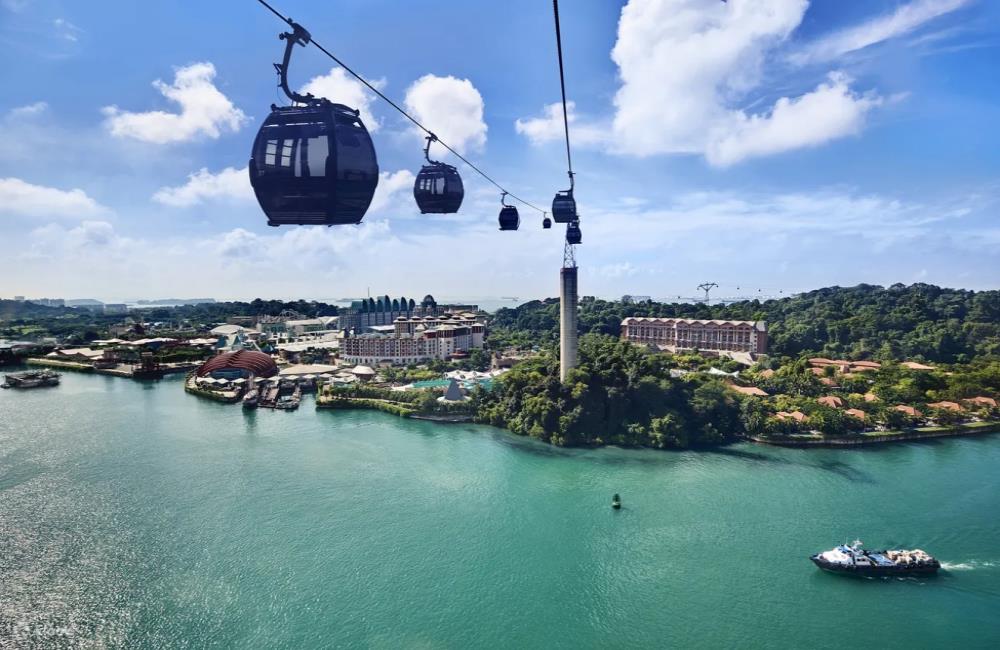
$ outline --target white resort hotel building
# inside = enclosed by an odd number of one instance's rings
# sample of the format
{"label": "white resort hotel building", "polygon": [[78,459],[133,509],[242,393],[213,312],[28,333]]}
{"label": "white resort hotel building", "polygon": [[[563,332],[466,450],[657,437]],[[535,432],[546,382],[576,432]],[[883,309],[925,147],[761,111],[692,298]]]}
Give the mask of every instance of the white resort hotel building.
{"label": "white resort hotel building", "polygon": [[694,350],[723,353],[748,353],[752,355],[766,354],[768,339],[766,323],[761,321],[704,320],[647,317],[629,317],[621,322],[621,337],[631,342],[650,345],[662,350],[674,352],[680,350]]}
{"label": "white resort hotel building", "polygon": [[475,319],[473,314],[444,314],[439,316],[414,316],[409,318],[402,316],[395,319],[390,331],[356,334],[346,330],[340,344],[340,358],[350,363],[369,365],[384,363],[403,365],[438,359],[446,360],[465,356],[469,350],[483,348],[485,325]]}

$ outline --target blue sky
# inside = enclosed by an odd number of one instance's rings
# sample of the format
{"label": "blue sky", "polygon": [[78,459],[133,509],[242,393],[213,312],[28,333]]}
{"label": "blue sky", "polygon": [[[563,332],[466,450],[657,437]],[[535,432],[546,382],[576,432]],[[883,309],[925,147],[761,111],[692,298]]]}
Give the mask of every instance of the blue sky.
{"label": "blue sky", "polygon": [[[631,292],[664,299],[695,295],[699,282],[718,281],[720,296],[785,294],[831,284],[926,282],[979,289],[996,287],[1000,278],[1000,73],[1000,5],[986,0],[629,0],[564,1],[562,21],[584,244],[578,250],[583,294],[612,297]],[[541,230],[540,215],[523,208],[520,232],[497,232],[498,192],[464,169],[467,198],[459,215],[420,216],[410,194],[423,143],[408,124],[312,48],[296,51],[291,83],[361,108],[375,141],[383,175],[373,207],[360,227],[268,229],[246,181],[245,167],[256,128],[279,97],[271,64],[281,56],[281,23],[252,0],[201,3],[71,2],[0,0],[0,42],[5,53],[5,92],[0,99],[0,231],[8,261],[0,295],[117,298],[178,296],[324,298],[373,293],[467,297],[513,295],[524,298],[556,295],[562,229]],[[553,107],[559,96],[551,7],[547,0],[415,3],[383,0],[277,0],[276,7],[306,25],[319,41],[414,112],[514,192],[542,206],[566,183],[560,125]]]}

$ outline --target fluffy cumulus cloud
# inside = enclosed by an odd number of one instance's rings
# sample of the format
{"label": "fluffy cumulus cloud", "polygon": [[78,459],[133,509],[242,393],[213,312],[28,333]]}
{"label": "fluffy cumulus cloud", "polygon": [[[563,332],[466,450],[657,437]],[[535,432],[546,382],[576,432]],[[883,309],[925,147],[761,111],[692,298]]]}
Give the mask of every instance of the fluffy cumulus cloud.
{"label": "fluffy cumulus cloud", "polygon": [[188,207],[200,204],[206,201],[222,199],[247,200],[254,199],[246,166],[240,169],[228,167],[215,174],[211,173],[207,168],[203,168],[189,175],[187,182],[182,186],[160,188],[151,198],[158,203],[175,207]]}
{"label": "fluffy cumulus cloud", "polygon": [[226,131],[236,132],[248,120],[247,116],[230,101],[213,83],[216,73],[214,65],[208,62],[201,62],[177,69],[173,83],[169,85],[158,79],[152,84],[165,98],[179,105],[179,112],[154,111],[144,112],[125,112],[115,105],[104,107],[102,111],[106,117],[106,126],[112,135],[158,144],[165,144],[189,141],[204,136],[215,139]]}
{"label": "fluffy cumulus cloud", "polygon": [[57,259],[61,261],[68,259],[74,259],[78,262],[96,257],[109,256],[116,258],[130,253],[131,240],[118,234],[110,222],[99,220],[85,220],[74,226],[65,226],[53,223],[33,230],[30,234],[27,257],[37,259]]}
{"label": "fluffy cumulus cloud", "polygon": [[[361,118],[370,132],[376,132],[380,125],[371,111],[375,97],[358,81],[339,68],[332,68],[329,74],[314,77],[302,87],[300,92],[307,93],[326,98],[333,102],[345,105],[351,108],[359,110]],[[385,87],[386,82],[383,78],[369,82],[380,90]]]}
{"label": "fluffy cumulus cloud", "polygon": [[705,156],[711,164],[722,166],[730,165],[747,158],[769,155],[787,150],[820,145],[833,139],[856,133],[862,129],[865,115],[871,108],[880,104],[882,99],[872,94],[859,95],[851,91],[846,75],[833,73],[827,82],[820,85],[812,92],[794,99],[780,98],[768,114],[748,115],[739,111],[731,112],[729,118],[720,122],[710,135]]}
{"label": "fluffy cumulus cloud", "polygon": [[827,61],[843,55],[911,32],[929,21],[968,5],[972,0],[915,0],[909,3],[900,5],[890,14],[884,15],[854,26],[829,34],[790,56],[790,60],[799,64]]}
{"label": "fluffy cumulus cloud", "polygon": [[0,214],[40,218],[83,218],[99,216],[108,213],[108,209],[100,204],[79,188],[67,190],[32,184],[17,178],[0,178]]}
{"label": "fluffy cumulus cloud", "polygon": [[[882,102],[875,93],[854,91],[847,76],[833,71],[827,80],[804,94],[777,98],[768,107],[752,112],[740,107],[761,92],[765,69],[802,21],[809,4],[807,0],[731,0],[726,3],[697,0],[630,0],[621,12],[616,43],[610,55],[619,68],[620,85],[614,98],[614,118],[608,126],[570,116],[571,134],[579,145],[601,145],[614,153],[639,156],[681,153],[703,155],[714,166],[732,165],[745,159],[818,145],[861,131],[867,113]],[[515,122],[516,130],[537,145],[561,136],[561,113],[558,103],[546,107],[542,116]]]}
{"label": "fluffy cumulus cloud", "polygon": [[320,268],[327,269],[339,263],[348,263],[351,252],[363,249],[368,250],[374,245],[391,241],[391,230],[386,220],[370,220],[359,226],[342,226],[335,228],[288,228],[262,235],[240,228],[224,233],[213,241],[203,244],[232,265],[251,264],[258,268],[313,270]]}
{"label": "fluffy cumulus cloud", "polygon": [[401,170],[394,172],[381,172],[378,185],[367,213],[374,214],[404,211],[413,212],[412,192],[416,176],[409,170]]}
{"label": "fluffy cumulus cloud", "polygon": [[442,77],[428,74],[415,81],[407,90],[405,101],[407,109],[422,123],[460,153],[464,153],[468,150],[482,150],[487,138],[487,126],[483,119],[484,102],[480,93],[468,79],[458,79],[452,76]]}
{"label": "fluffy cumulus cloud", "polygon": [[[555,140],[561,140],[564,136],[564,126],[562,108],[562,104],[558,102],[545,106],[540,117],[515,120],[515,129],[517,133],[527,137],[532,144],[539,145]],[[576,113],[576,104],[572,101],[567,101],[567,119],[571,126],[571,134],[574,144],[584,145],[599,144],[606,141],[605,130],[593,124],[580,122]]]}
{"label": "fluffy cumulus cloud", "polygon": [[[788,38],[802,20],[808,5],[807,0],[767,0],[706,3],[695,0],[631,0],[622,12],[612,57],[619,67],[622,84],[615,97],[614,130],[619,151],[642,156],[661,153],[703,153],[715,164],[732,164],[747,157],[798,148],[845,135],[858,129],[857,114],[863,114],[872,100],[855,98],[845,87],[844,79],[797,98],[780,98],[767,115],[750,115],[729,105],[759,85],[768,52]],[[808,110],[811,129],[791,130]],[[844,104],[859,103],[847,109],[853,117],[844,120]],[[837,110],[829,114],[822,109],[833,103]]]}

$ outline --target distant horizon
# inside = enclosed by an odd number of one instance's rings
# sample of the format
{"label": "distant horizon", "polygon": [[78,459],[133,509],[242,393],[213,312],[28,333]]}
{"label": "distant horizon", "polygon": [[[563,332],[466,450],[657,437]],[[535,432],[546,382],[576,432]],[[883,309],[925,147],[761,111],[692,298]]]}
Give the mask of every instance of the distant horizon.
{"label": "distant horizon", "polygon": [[[136,304],[141,301],[154,302],[170,302],[213,301],[217,303],[236,302],[251,302],[255,300],[293,302],[301,300],[328,304],[343,303],[368,297],[360,295],[337,297],[274,297],[255,296],[251,298],[207,296],[193,297],[156,297],[100,298],[92,296],[66,297],[56,295],[46,296],[34,296],[24,295],[25,301],[52,299],[70,301],[95,300],[104,304]],[[741,296],[739,300],[757,300],[779,299],[825,289],[850,288],[864,285],[886,289],[897,284],[905,286],[922,285],[933,286],[943,290],[970,291],[977,293],[1000,290],[1000,286],[991,288],[972,288],[941,285],[930,282],[918,281],[909,283],[897,282],[885,284],[864,282],[848,285],[831,284],[780,295],[766,294],[759,296],[749,295]],[[482,303],[509,303],[517,305],[537,300],[559,299],[557,292],[546,296],[517,296],[515,301],[500,295],[458,296],[428,292],[408,296],[417,299],[429,294],[439,303],[473,304]],[[674,296],[667,294],[666,296],[648,295],[654,302],[669,303],[704,303],[704,298],[696,295]],[[645,296],[649,294],[627,293],[612,296],[589,294],[581,291],[581,297],[613,301],[621,300],[624,296]],[[709,303],[738,301],[734,296],[712,293]],[[396,291],[371,293],[370,297],[377,299],[382,296],[398,297],[407,293]],[[6,296],[0,296],[0,300],[13,300],[22,293]]]}

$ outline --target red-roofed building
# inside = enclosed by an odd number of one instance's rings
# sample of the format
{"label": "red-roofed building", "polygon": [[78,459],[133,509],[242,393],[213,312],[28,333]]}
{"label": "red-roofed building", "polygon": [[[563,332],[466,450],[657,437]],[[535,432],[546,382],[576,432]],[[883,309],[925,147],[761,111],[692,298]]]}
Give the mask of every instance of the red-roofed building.
{"label": "red-roofed building", "polygon": [[834,396],[825,396],[817,399],[818,403],[828,406],[832,408],[841,408],[843,405],[843,401],[840,397]]}
{"label": "red-roofed building", "polygon": [[750,396],[767,397],[769,394],[757,387],[744,387],[733,384],[729,387],[739,393]]}
{"label": "red-roofed building", "polygon": [[922,417],[922,413],[913,407],[906,405],[896,405],[894,409],[903,413],[911,417],[917,418]]}
{"label": "red-roofed building", "polygon": [[852,408],[845,411],[845,414],[850,415],[859,419],[864,420],[866,417],[866,413],[861,410]]}
{"label": "red-roofed building", "polygon": [[958,403],[949,401],[941,401],[934,403],[929,403],[927,406],[930,408],[942,410],[946,410],[954,412],[962,412],[964,409]]}
{"label": "red-roofed building", "polygon": [[791,419],[801,423],[809,419],[803,412],[795,410],[797,411],[790,412],[780,411],[775,414],[775,417],[782,420]]}
{"label": "red-roofed building", "polygon": [[976,396],[978,397],[968,398],[962,401],[978,406],[982,407],[982,406],[994,408],[997,407],[997,401],[993,398],[982,396]]}

